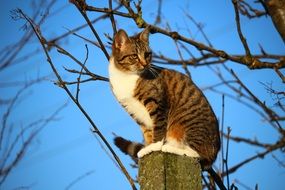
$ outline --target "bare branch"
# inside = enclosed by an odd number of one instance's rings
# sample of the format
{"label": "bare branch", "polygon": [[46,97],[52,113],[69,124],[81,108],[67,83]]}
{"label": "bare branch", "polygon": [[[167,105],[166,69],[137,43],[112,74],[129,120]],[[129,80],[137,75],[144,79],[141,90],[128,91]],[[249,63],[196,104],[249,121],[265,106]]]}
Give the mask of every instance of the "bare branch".
{"label": "bare branch", "polygon": [[239,15],[238,6],[237,0],[232,0],[233,5],[234,5],[236,24],[239,37],[244,47],[246,53],[246,57],[247,59],[251,59],[252,57],[251,58],[251,53],[245,38],[244,37],[241,30],[240,21]]}
{"label": "bare branch", "polygon": [[194,24],[198,29],[201,33],[204,38],[210,47],[214,47],[213,46],[210,41],[203,29],[202,24],[197,22],[196,21],[192,16],[185,11],[184,12],[184,13],[189,20],[194,23]]}
{"label": "bare branch", "polygon": [[285,78],[284,74],[282,74],[280,70],[276,68],[274,69],[277,74],[281,79],[284,84],[285,82]]}
{"label": "bare branch", "polygon": [[99,43],[102,50],[107,59],[108,61],[110,57],[108,53],[105,48],[104,44],[102,42],[100,37],[97,32],[93,26],[86,13],[86,6],[85,1],[79,0],[70,0],[70,2],[74,4],[80,12],[82,16],[83,16],[91,30],[95,36],[98,42]]}
{"label": "bare branch", "polygon": [[263,148],[267,148],[271,146],[271,145],[266,143],[262,143],[260,142],[256,139],[253,140],[241,137],[238,137],[232,136],[228,134],[223,133],[222,135],[228,139],[232,140],[236,142],[241,142],[251,145]]}
{"label": "bare branch", "polygon": [[[16,136],[11,144],[7,146],[6,151],[3,151],[3,155],[1,157],[4,159],[1,161],[0,170],[0,186],[4,183],[6,179],[9,175],[11,171],[15,168],[22,159],[30,146],[33,139],[37,136],[39,132],[43,130],[45,126],[47,126],[50,122],[54,120],[55,118],[59,113],[67,104],[64,104],[58,108],[54,113],[52,113],[49,117],[35,121],[23,128]],[[19,145],[20,147],[18,152],[17,150],[17,153],[15,157],[11,157],[12,153]],[[23,139],[23,135],[29,130],[32,129],[32,131],[28,134],[27,138]],[[20,140],[24,140],[23,141],[22,144],[20,144]],[[9,158],[9,162],[10,163],[6,164],[8,160]]]}
{"label": "bare branch", "polygon": [[263,11],[255,9],[246,2],[243,0],[238,0],[238,8],[240,13],[246,16],[251,19],[254,18],[263,17],[261,16],[266,16],[267,14],[267,12],[265,11]]}
{"label": "bare branch", "polygon": [[[56,47],[58,52],[65,55],[69,57],[82,68],[83,68],[83,70],[87,73],[81,72],[83,75],[88,75],[90,76],[95,80],[110,81],[107,78],[97,75],[89,71],[86,66],[82,63],[71,54],[67,51],[58,45],[56,44],[50,44],[50,46],[52,46]],[[73,70],[66,69],[67,71],[75,73],[80,73],[80,72]]]}
{"label": "bare branch", "polygon": [[7,123],[12,110],[14,109],[16,103],[19,99],[22,94],[30,87],[43,81],[46,80],[46,77],[42,77],[40,78],[26,82],[22,88],[18,90],[18,91],[15,95],[10,101],[9,99],[9,105],[2,118],[2,127],[0,129],[0,150],[2,149],[2,145],[5,132],[7,128]]}
{"label": "bare branch", "polygon": [[[28,44],[28,42],[31,38],[33,34],[33,31],[31,30],[27,30],[27,31],[25,34],[18,43],[16,43],[12,49],[8,51],[7,52],[7,56],[2,58],[0,61],[1,65],[0,66],[0,71],[2,70],[11,64],[24,47]],[[51,7],[54,5],[55,1],[56,0],[52,0],[47,6],[46,10],[45,11],[42,15],[43,15],[38,23],[38,25],[41,25],[44,21],[46,18]],[[19,16],[18,18],[17,11],[15,10],[11,12],[11,17],[16,20],[17,19],[21,18]],[[33,18],[34,21],[38,16],[41,16],[41,10],[39,9],[35,9],[37,10],[34,15]]]}
{"label": "bare branch", "polygon": [[156,18],[154,24],[155,25],[159,25],[157,24],[161,23],[161,14],[162,4],[162,0],[158,0],[158,6]]}
{"label": "bare branch", "polygon": [[285,162],[283,160],[283,162],[278,159],[273,153],[272,156],[277,162],[280,166],[285,168]]}
{"label": "bare branch", "polygon": [[175,45],[179,56],[183,64],[182,65],[183,70],[184,69],[186,74],[191,78],[191,75],[187,67],[187,65],[184,61],[183,56],[179,47],[176,41],[174,40]]}
{"label": "bare branch", "polygon": [[122,7],[122,5],[120,5],[116,8],[113,10],[109,5],[109,8],[99,8],[95,7],[85,4],[86,7],[85,8],[86,11],[91,11],[98,12],[107,13],[107,15],[113,14],[111,15],[117,15],[122,17],[131,18],[131,16],[129,14],[117,11],[118,9]]}
{"label": "bare branch", "polygon": [[86,63],[87,62],[89,53],[88,47],[85,43],[86,51],[86,57],[80,71],[79,75],[77,79],[78,83],[77,83],[76,98],[77,103],[79,100],[80,83],[83,70],[83,67],[85,67]]}
{"label": "bare branch", "polygon": [[[114,14],[111,12],[109,17],[112,25],[113,31],[113,36],[117,33],[117,29],[116,24],[114,17]],[[112,10],[112,0],[109,0],[109,10]]]}
{"label": "bare branch", "polygon": [[[262,158],[261,159],[268,154],[276,150],[284,148],[285,144],[285,139],[284,137],[279,141],[277,142],[273,145],[267,148],[268,149],[264,151],[246,159],[238,164],[237,164],[229,169],[228,172],[229,174],[233,173],[246,164],[247,164],[254,160],[258,158]],[[226,173],[222,173],[222,176],[228,175]]]}
{"label": "bare branch", "polygon": [[147,23],[142,17],[142,13],[140,12],[134,12],[134,11],[131,7],[129,1],[124,0],[120,0],[120,1],[125,7],[128,11],[132,18],[140,29],[141,28],[149,27],[152,33],[160,33],[170,37],[174,39],[175,40],[179,40],[189,44],[195,47],[199,50],[204,50],[209,52],[223,59],[225,59],[244,65],[250,68],[251,69],[262,69],[267,68],[276,69],[285,68],[285,56],[279,61],[274,63],[258,60],[260,59],[248,59],[247,55],[240,57],[236,57],[229,54],[222,50],[215,49],[202,43],[197,42],[182,35],[175,31],[169,31]]}
{"label": "bare branch", "polygon": [[251,97],[253,101],[257,104],[267,113],[271,120],[275,121],[276,125],[277,123],[278,128],[281,133],[284,133],[284,131],[281,126],[277,118],[279,117],[278,114],[271,109],[269,108],[256,97],[246,86],[237,76],[232,69],[231,72],[232,75],[237,81],[241,86]]}
{"label": "bare branch", "polygon": [[78,177],[69,184],[65,189],[65,190],[69,190],[70,189],[76,184],[85,178],[93,174],[94,172],[94,170],[90,170],[92,171],[89,171]]}

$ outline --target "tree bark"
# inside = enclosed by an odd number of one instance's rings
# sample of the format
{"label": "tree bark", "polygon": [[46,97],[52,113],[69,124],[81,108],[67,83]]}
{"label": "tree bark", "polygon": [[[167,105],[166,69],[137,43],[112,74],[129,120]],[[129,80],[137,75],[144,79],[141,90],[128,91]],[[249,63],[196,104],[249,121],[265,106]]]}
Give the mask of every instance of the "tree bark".
{"label": "tree bark", "polygon": [[284,43],[285,41],[285,0],[266,0],[265,3],[267,9],[269,14],[271,17],[275,27],[279,33],[283,40]]}
{"label": "tree bark", "polygon": [[198,159],[194,158],[156,151],[144,156],[144,157],[139,160],[139,182],[141,190],[198,190],[202,190],[201,167]]}

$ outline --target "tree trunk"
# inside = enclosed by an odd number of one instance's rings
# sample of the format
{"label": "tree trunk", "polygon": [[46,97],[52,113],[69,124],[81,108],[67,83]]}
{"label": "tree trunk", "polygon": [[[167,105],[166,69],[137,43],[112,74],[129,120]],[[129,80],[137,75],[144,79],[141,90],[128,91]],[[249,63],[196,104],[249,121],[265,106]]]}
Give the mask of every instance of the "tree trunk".
{"label": "tree trunk", "polygon": [[198,158],[194,158],[156,151],[144,156],[144,157],[139,160],[139,182],[141,190],[202,190],[201,167]]}
{"label": "tree trunk", "polygon": [[266,0],[265,2],[268,12],[269,13],[271,17],[275,27],[279,33],[283,40],[284,43],[285,41],[285,0]]}

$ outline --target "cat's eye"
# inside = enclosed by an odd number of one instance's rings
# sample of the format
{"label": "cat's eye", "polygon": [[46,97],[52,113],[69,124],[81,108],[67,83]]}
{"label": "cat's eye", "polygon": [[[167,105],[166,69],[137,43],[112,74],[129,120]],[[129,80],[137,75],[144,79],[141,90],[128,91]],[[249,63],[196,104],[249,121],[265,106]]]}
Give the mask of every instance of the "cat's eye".
{"label": "cat's eye", "polygon": [[144,57],[145,55],[146,60],[147,59],[151,58],[152,54],[152,52],[145,52]]}
{"label": "cat's eye", "polygon": [[128,57],[131,59],[138,59],[138,55],[137,54],[133,54]]}

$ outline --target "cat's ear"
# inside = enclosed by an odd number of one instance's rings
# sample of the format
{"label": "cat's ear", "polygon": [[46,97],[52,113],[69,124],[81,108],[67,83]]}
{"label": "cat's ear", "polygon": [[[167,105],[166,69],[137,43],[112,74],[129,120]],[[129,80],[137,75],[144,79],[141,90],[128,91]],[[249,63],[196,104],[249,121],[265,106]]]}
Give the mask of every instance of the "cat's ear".
{"label": "cat's ear", "polygon": [[128,42],[129,42],[129,38],[127,34],[124,30],[120,29],[116,34],[114,38],[113,47],[114,48],[119,49],[121,50],[124,45]]}
{"label": "cat's ear", "polygon": [[149,37],[150,29],[151,28],[147,27],[139,34],[140,41],[141,40],[147,43],[149,42]]}

